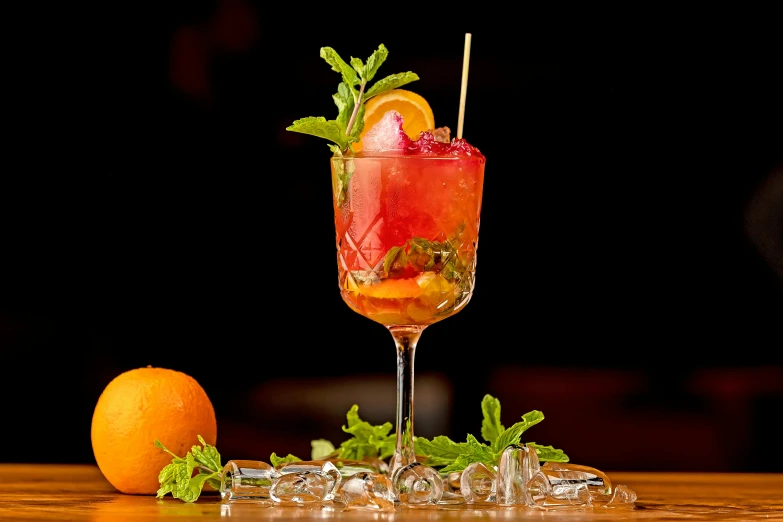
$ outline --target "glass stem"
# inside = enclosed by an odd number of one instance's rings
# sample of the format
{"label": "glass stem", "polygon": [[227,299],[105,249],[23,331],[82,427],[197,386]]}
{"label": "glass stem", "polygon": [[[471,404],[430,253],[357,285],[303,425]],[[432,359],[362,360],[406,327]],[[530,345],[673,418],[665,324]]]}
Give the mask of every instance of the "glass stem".
{"label": "glass stem", "polygon": [[400,468],[416,461],[414,441],[414,359],[416,346],[425,326],[394,326],[389,328],[395,342],[397,351],[397,395],[396,418],[396,448],[390,463],[390,472],[392,476]]}

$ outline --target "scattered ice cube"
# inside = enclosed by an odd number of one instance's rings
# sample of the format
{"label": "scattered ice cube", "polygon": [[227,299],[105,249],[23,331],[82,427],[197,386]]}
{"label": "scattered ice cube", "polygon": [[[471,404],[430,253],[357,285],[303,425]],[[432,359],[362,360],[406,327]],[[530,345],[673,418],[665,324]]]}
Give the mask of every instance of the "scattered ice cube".
{"label": "scattered ice cube", "polygon": [[615,487],[613,494],[607,495],[609,498],[607,502],[603,503],[597,503],[597,505],[607,508],[633,507],[637,497],[636,493],[625,485],[620,484]]}
{"label": "scattered ice cube", "polygon": [[340,491],[340,495],[345,506],[345,511],[358,510],[368,510],[384,512],[394,512],[394,498],[391,481],[385,474],[363,471],[354,474],[343,482]]}
{"label": "scattered ice cube", "polygon": [[554,489],[565,487],[583,482],[593,496],[600,495],[607,495],[612,493],[612,484],[608,476],[600,470],[592,467],[570,463],[562,464],[564,463],[547,462],[541,466],[541,470],[548,478]]}
{"label": "scattered ice cube", "polygon": [[462,471],[460,482],[460,490],[467,503],[496,502],[496,480],[497,476],[494,470],[490,469],[483,463],[477,462],[469,465]]}
{"label": "scattered ice cube", "polygon": [[281,464],[275,469],[282,474],[309,472],[317,472],[325,477],[327,482],[326,489],[326,493],[323,500],[328,501],[333,500],[341,481],[341,474],[333,463],[327,460],[316,460],[312,461],[300,461]]}
{"label": "scattered ice cube", "polygon": [[224,467],[221,478],[220,493],[222,499],[227,501],[236,500],[257,500],[262,501],[270,499],[270,489],[276,480],[280,477],[280,473],[269,464],[261,461],[243,460],[230,460]]}
{"label": "scattered ice cube", "polygon": [[[528,483],[538,471],[538,465],[537,456],[532,448],[514,444],[509,446],[502,452],[498,466],[496,493],[497,503],[504,506],[521,505],[529,505],[530,501],[528,489]],[[531,461],[530,455],[531,451],[536,456],[535,467]],[[544,476],[544,486],[548,483]]]}
{"label": "scattered ice cube", "polygon": [[410,144],[410,140],[402,129],[403,121],[402,115],[396,111],[390,110],[385,113],[380,120],[367,131],[362,139],[362,151],[367,152],[382,152],[403,151]]}
{"label": "scattered ice cube", "polygon": [[327,495],[330,485],[328,477],[326,474],[319,471],[304,471],[284,474],[276,480],[270,491],[270,495],[273,501],[286,504],[298,504],[322,502]]}
{"label": "scattered ice cube", "polygon": [[514,445],[507,446],[501,455],[497,475],[497,501],[499,505],[521,505],[546,510],[584,510],[599,506],[607,508],[624,507],[633,507],[637,495],[625,486],[618,486],[613,490],[610,480],[603,472],[592,467],[568,463],[564,464],[550,463],[541,466],[534,448],[524,445]]}
{"label": "scattered ice cube", "polygon": [[498,467],[497,482],[497,500],[499,505],[525,505],[529,507],[547,510],[554,509],[584,509],[592,507],[592,499],[585,480],[580,480],[572,485],[566,480],[559,482],[557,488],[553,487],[547,475],[541,469],[537,454],[534,448],[524,445],[513,444],[507,447],[501,455]]}

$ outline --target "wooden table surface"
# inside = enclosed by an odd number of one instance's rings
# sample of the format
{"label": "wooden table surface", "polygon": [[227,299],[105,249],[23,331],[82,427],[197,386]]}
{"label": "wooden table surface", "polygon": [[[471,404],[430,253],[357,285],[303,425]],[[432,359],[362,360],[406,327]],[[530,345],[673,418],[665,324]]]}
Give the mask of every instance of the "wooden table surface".
{"label": "wooden table surface", "polygon": [[783,474],[645,473],[606,473],[615,485],[624,484],[636,492],[638,497],[634,508],[614,511],[595,508],[587,511],[547,512],[520,507],[481,509],[399,509],[393,513],[380,513],[356,511],[345,513],[334,507],[303,508],[274,506],[268,507],[253,503],[222,503],[217,493],[204,494],[197,502],[189,504],[169,497],[158,499],[151,496],[132,496],[116,492],[94,465],[0,464],[0,520],[16,520],[69,521],[74,520],[107,521],[183,520],[197,519],[203,522],[234,519],[275,520],[279,519],[316,520],[460,521],[465,520],[535,520],[539,521],[560,520],[576,521],[589,520],[643,520],[647,521],[668,520],[709,520],[728,521],[783,520]]}

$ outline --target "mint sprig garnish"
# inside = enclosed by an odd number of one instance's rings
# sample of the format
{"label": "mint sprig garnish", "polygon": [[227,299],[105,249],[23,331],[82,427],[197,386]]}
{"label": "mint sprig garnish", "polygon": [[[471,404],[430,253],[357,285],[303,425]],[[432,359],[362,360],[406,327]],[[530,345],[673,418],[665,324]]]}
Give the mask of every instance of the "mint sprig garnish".
{"label": "mint sprig garnish", "polygon": [[332,47],[322,47],[319,54],[332,68],[336,72],[340,73],[342,81],[338,86],[337,92],[332,97],[339,111],[335,120],[328,120],[324,117],[307,117],[296,120],[285,130],[317,136],[331,141],[330,147],[335,154],[339,155],[347,152],[352,144],[359,141],[364,125],[364,116],[365,102],[378,94],[397,88],[419,79],[418,75],[410,71],[391,75],[377,81],[367,89],[368,85],[374,78],[379,68],[387,58],[388,51],[382,43],[364,63],[360,58],[351,57],[350,64],[344,61]]}
{"label": "mint sprig garnish", "polygon": [[[500,401],[488,394],[482,399],[482,411],[483,415],[481,434],[486,443],[479,442],[475,436],[468,434],[466,442],[458,443],[444,436],[435,437],[432,441],[422,437],[415,437],[416,453],[427,457],[426,464],[435,467],[441,467],[440,472],[444,474],[463,470],[472,463],[480,462],[490,467],[497,466],[502,453],[509,444],[520,444],[522,434],[528,429],[544,420],[544,414],[536,409],[522,416],[522,420],[506,429],[500,421]],[[525,444],[535,449],[539,460],[554,462],[568,462],[570,458],[561,450],[531,442]]]}
{"label": "mint sprig garnish", "polygon": [[[220,455],[216,448],[206,443],[199,434],[198,439],[204,447],[193,445],[190,451],[183,457],[179,457],[167,449],[159,440],[155,439],[154,445],[172,455],[172,462],[164,467],[161,471],[158,478],[160,487],[156,494],[157,498],[163,498],[168,492],[175,498],[188,502],[195,502],[199,497],[206,482],[216,490],[220,488],[220,479],[223,469]],[[199,472],[194,475],[195,469]]]}

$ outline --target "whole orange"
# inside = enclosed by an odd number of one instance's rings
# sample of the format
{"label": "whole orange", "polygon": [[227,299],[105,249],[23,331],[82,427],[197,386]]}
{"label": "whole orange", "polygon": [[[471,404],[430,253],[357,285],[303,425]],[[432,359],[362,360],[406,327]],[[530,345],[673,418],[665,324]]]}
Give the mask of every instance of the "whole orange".
{"label": "whole orange", "polygon": [[172,456],[153,445],[156,438],[172,452],[182,458],[195,445],[200,445],[197,436],[201,435],[208,444],[215,445],[218,427],[213,406],[205,391],[194,378],[182,372],[161,368],[146,367],[127,371],[114,378],[101,393],[94,411],[91,428],[92,447],[97,464],[105,478],[119,491],[129,494],[155,494],[159,487],[158,476],[163,467],[171,462]]}

